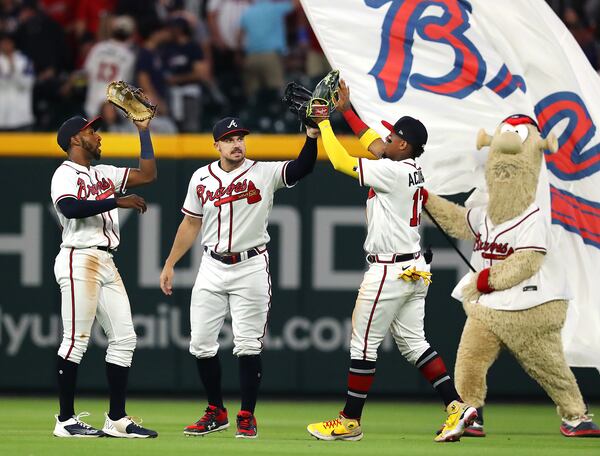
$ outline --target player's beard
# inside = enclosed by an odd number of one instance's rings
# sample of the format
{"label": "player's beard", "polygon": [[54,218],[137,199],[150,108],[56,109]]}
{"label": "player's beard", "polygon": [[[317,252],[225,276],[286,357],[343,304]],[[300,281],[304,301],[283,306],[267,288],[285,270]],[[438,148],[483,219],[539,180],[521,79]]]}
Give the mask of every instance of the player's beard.
{"label": "player's beard", "polygon": [[81,140],[82,142],[82,148],[88,152],[94,160],[100,160],[101,157],[100,144],[99,142],[94,146],[88,141],[82,138]]}

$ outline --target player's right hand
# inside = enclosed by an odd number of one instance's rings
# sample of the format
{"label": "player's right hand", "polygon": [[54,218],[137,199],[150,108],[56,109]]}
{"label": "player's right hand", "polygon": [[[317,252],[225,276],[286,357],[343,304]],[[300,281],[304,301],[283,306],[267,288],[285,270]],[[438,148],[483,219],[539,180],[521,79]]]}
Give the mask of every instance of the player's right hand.
{"label": "player's right hand", "polygon": [[337,97],[333,100],[335,107],[338,111],[342,113],[350,109],[351,109],[350,96],[350,90],[343,79],[340,79],[338,88]]}
{"label": "player's right hand", "polygon": [[134,194],[126,196],[117,198],[117,207],[123,208],[127,208],[136,209],[140,213],[146,212],[147,208],[145,200],[141,197],[137,195]]}
{"label": "player's right hand", "polygon": [[172,282],[174,274],[174,268],[165,264],[162,271],[160,275],[160,287],[165,295],[172,295]]}

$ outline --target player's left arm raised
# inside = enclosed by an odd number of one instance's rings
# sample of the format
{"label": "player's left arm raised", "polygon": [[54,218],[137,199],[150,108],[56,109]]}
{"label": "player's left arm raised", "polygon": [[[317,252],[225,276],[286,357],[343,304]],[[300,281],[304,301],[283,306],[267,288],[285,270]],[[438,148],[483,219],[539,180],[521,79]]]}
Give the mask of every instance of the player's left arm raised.
{"label": "player's left arm raised", "polygon": [[285,182],[291,185],[295,183],[312,172],[316,162],[318,149],[317,146],[317,139],[320,133],[318,128],[306,126],[306,140],[297,158],[289,162],[285,169]]}
{"label": "player's left arm raised", "polygon": [[149,126],[151,119],[140,121],[134,121],[134,123],[138,129],[140,138],[140,144],[141,148],[139,164],[139,168],[130,169],[126,184],[127,189],[151,183],[157,179],[157,169]]}
{"label": "player's left arm raised", "polygon": [[[358,180],[358,159],[349,154],[336,137],[332,129],[329,119],[324,119],[319,121],[318,126],[321,133],[324,146],[329,159],[335,170],[341,172]],[[312,119],[316,121],[318,119]]]}

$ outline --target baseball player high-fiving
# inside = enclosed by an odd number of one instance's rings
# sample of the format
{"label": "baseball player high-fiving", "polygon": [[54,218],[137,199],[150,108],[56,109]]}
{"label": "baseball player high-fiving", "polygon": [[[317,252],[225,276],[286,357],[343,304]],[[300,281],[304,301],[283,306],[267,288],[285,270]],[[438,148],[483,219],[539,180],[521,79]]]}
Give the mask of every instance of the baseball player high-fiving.
{"label": "baseball player high-fiving", "polygon": [[462,402],[440,356],[425,339],[424,328],[425,299],[430,281],[429,266],[421,254],[419,228],[423,197],[423,175],[415,159],[423,153],[428,135],[425,126],[418,120],[408,116],[401,117],[394,125],[384,121],[384,125],[390,132],[385,142],[351,110],[348,87],[341,80],[338,100],[334,102],[364,146],[381,159],[377,160],[358,159],[350,156],[336,138],[328,119],[318,122],[326,152],[335,169],[358,180],[361,186],[370,186],[367,202],[367,220],[368,230],[364,248],[369,266],[359,290],[352,317],[351,360],[348,376],[346,403],[338,418],[332,420],[310,424],[307,429],[311,435],[322,440],[359,440],[363,437],[360,422],[363,407],[375,376],[377,351],[386,334],[390,330],[402,355],[412,364],[416,366],[441,396],[447,408],[448,418],[436,441],[456,441],[477,416],[477,411]]}
{"label": "baseball player high-fiving", "polygon": [[182,211],[184,215],[160,278],[161,289],[169,296],[172,292],[172,282],[175,264],[190,248],[201,231],[205,251],[191,297],[191,334],[190,351],[195,357],[200,378],[206,390],[208,405],[203,416],[195,423],[186,427],[184,431],[185,435],[203,435],[229,428],[229,423],[221,392],[221,368],[218,356],[218,336],[227,314],[231,314],[234,343],[233,353],[239,358],[241,398],[241,409],[237,415],[237,438],[254,438],[258,435],[254,412],[262,373],[260,356],[271,302],[271,281],[269,267],[267,222],[276,190],[293,185],[313,170],[316,159],[318,129],[308,127],[306,141],[298,157],[294,161],[260,162],[246,158],[245,137],[249,132],[237,118],[229,117],[218,121],[213,128],[214,146],[220,155],[220,159],[198,169],[191,178]]}
{"label": "baseball player high-fiving", "polygon": [[[137,438],[157,437],[157,432],[142,427],[126,415],[125,406],[128,377],[136,341],[129,300],[120,275],[113,261],[113,255],[120,243],[118,207],[135,209],[142,213],[146,211],[146,202],[137,195],[121,196],[126,189],[150,183],[156,179],[157,172],[149,129],[149,120],[136,122],[139,131],[141,147],[139,169],[119,168],[108,165],[92,165],[93,161],[101,158],[101,138],[96,130],[101,118],[89,121],[81,117],[72,117],[63,123],[57,133],[57,143],[67,154],[67,158],[54,173],[51,184],[51,197],[62,228],[62,244],[55,262],[54,272],[62,294],[61,312],[64,334],[58,353],[57,366],[60,412],[56,417],[54,435],[60,437],[98,437],[109,435],[114,437]],[[96,317],[107,336],[106,368],[110,397],[110,407],[102,430],[95,429],[79,419],[86,414],[74,415],[74,398],[78,366],[87,348],[93,322]]]}

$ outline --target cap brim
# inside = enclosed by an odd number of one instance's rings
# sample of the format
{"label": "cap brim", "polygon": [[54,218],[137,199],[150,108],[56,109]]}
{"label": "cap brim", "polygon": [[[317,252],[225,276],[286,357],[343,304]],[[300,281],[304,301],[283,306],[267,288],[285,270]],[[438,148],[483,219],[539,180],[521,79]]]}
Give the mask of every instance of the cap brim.
{"label": "cap brim", "polygon": [[245,135],[251,134],[249,133],[251,132],[247,129],[235,129],[237,130],[232,130],[225,133],[219,137],[215,139],[215,142],[220,140],[227,136],[238,133],[242,133]]}
{"label": "cap brim", "polygon": [[99,127],[100,122],[102,121],[102,117],[101,116],[97,116],[97,117],[93,119],[83,126],[80,130],[81,132],[89,127],[92,127],[95,132]]}
{"label": "cap brim", "polygon": [[394,132],[394,126],[388,122],[384,120],[381,121],[381,122],[383,126],[391,132]]}

